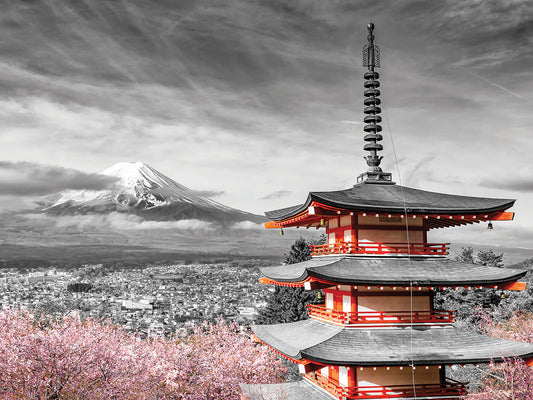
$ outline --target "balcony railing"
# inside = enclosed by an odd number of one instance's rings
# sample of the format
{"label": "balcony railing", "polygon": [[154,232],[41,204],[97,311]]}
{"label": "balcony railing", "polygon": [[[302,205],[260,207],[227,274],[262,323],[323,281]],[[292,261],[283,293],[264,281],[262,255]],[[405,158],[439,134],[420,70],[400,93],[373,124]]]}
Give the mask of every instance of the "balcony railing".
{"label": "balcony railing", "polygon": [[416,384],[414,388],[410,385],[370,386],[342,387],[337,380],[314,373],[304,375],[308,379],[332,394],[339,399],[375,399],[392,398],[415,397],[433,397],[438,400],[442,396],[457,396],[457,398],[466,394],[465,384],[448,378],[444,384]]}
{"label": "balcony railing", "polygon": [[385,243],[363,242],[340,242],[336,243],[319,245],[310,245],[313,256],[332,254],[371,254],[375,255],[398,254],[423,255],[448,255],[449,243],[438,244],[434,243]]}
{"label": "balcony railing", "polygon": [[454,312],[445,310],[423,311],[375,311],[347,312],[329,309],[322,305],[315,305],[307,304],[309,316],[330,321],[344,325],[359,324],[400,324],[417,323],[440,324],[449,324],[453,323]]}

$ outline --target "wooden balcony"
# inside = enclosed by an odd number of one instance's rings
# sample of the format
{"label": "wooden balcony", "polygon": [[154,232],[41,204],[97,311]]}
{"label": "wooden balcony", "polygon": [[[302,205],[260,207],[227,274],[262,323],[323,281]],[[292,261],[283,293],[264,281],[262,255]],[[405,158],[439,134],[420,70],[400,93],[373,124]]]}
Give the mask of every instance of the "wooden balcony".
{"label": "wooden balcony", "polygon": [[376,312],[372,311],[366,312],[347,312],[329,309],[322,305],[314,305],[307,305],[309,316],[318,319],[325,320],[344,325],[356,325],[360,324],[381,326],[384,324],[401,324],[420,323],[437,325],[453,323],[453,311],[435,310],[433,312],[427,311],[388,311]]}
{"label": "wooden balcony", "polygon": [[335,380],[316,373],[305,374],[307,379],[321,387],[339,399],[375,399],[415,397],[434,398],[435,400],[443,398],[450,398],[457,395],[456,399],[466,394],[465,384],[448,378],[444,384],[417,384],[413,389],[412,385],[369,386],[343,387]]}
{"label": "wooden balcony", "polygon": [[449,247],[449,243],[438,244],[434,243],[385,243],[363,242],[339,242],[339,243],[319,245],[310,245],[311,251],[313,256],[333,254],[357,254],[378,255],[399,254],[408,255],[438,255],[442,256],[448,254]]}

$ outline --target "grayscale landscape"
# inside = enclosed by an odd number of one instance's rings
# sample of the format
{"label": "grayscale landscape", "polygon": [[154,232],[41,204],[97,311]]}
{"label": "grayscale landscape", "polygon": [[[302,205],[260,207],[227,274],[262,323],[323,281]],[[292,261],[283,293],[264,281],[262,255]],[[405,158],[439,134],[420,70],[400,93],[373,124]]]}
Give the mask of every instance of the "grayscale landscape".
{"label": "grayscale landscape", "polygon": [[[260,268],[288,262],[291,246],[301,237],[309,244],[326,243],[324,226],[266,229],[265,211],[305,204],[310,192],[337,191],[353,187],[359,174],[365,172],[362,49],[367,41],[367,23],[373,20],[381,53],[380,81],[383,134],[382,167],[398,185],[434,192],[488,198],[516,199],[513,221],[476,222],[466,226],[430,230],[426,242],[450,244],[449,258],[463,258],[470,248],[473,263],[483,264],[475,255],[491,253],[497,267],[528,269],[524,281],[530,282],[533,265],[533,111],[533,7],[528,1],[437,1],[203,0],[69,0],[1,1],[0,49],[0,308],[28,310],[55,318],[76,311],[81,318],[109,321],[144,337],[154,333],[185,338],[202,322],[222,320],[243,324],[245,332],[257,319],[275,291],[270,285],[259,284]],[[498,304],[532,304],[493,289]]]}

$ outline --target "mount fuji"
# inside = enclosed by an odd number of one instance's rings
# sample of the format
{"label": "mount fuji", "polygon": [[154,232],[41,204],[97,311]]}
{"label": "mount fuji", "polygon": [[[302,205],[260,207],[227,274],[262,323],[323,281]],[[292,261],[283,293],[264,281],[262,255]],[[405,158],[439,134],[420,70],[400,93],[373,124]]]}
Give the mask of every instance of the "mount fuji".
{"label": "mount fuji", "polygon": [[70,190],[59,193],[58,197],[52,205],[43,210],[48,213],[63,215],[120,212],[133,213],[146,219],[162,221],[192,219],[198,219],[227,226],[237,222],[248,221],[259,223],[266,221],[264,217],[229,207],[207,198],[180,184],[146,164],[142,162],[119,162],[101,173],[116,179],[110,190]]}

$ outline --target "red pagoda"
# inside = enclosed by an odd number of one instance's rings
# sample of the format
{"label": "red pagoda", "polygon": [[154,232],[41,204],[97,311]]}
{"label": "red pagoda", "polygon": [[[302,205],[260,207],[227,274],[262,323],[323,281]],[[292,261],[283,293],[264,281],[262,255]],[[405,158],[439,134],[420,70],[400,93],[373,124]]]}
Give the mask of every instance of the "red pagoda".
{"label": "red pagoda", "polygon": [[364,74],[365,134],[368,170],[359,176],[355,185],[349,189],[327,192],[311,192],[303,204],[265,213],[270,220],[265,227],[279,229],[289,227],[326,228],[327,244],[312,246],[313,259],[295,264],[263,268],[261,283],[321,290],[325,293],[325,305],[309,305],[309,318],[300,322],[254,326],[256,337],[281,355],[298,364],[303,377],[302,381],[269,385],[242,385],[245,400],[376,399],[457,399],[465,393],[465,384],[446,378],[445,366],[483,363],[502,360],[507,357],[520,357],[533,366],[533,345],[489,337],[453,327],[453,311],[434,309],[434,297],[436,288],[494,288],[506,290],[525,290],[525,284],[518,281],[527,271],[475,265],[447,258],[448,243],[429,243],[427,233],[433,229],[459,226],[488,221],[513,220],[514,213],[507,211],[516,200],[460,196],[419,190],[394,184],[391,174],[380,169],[381,129],[379,75],[374,69],[380,66],[379,49],[374,43],[374,24],[368,24],[368,42],[363,51],[363,62],[368,71]]}

